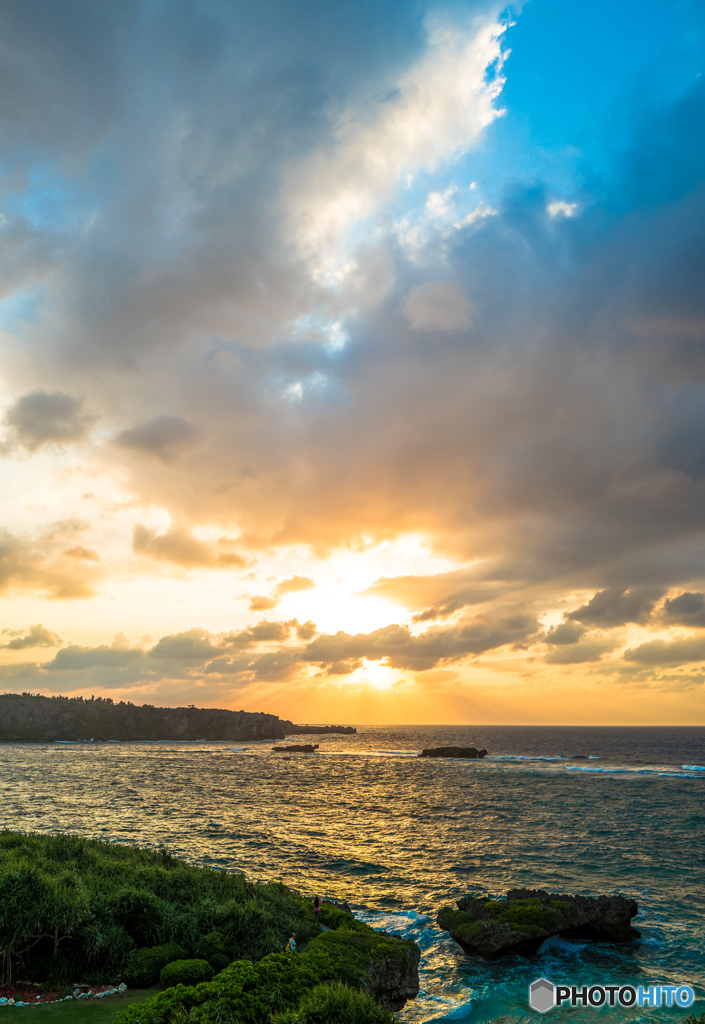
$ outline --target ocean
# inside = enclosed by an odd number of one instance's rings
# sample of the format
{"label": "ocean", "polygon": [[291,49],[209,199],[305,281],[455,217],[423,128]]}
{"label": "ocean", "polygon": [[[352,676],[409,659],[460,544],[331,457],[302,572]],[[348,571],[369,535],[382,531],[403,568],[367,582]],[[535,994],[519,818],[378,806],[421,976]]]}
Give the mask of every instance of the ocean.
{"label": "ocean", "polygon": [[[422,949],[420,996],[402,1011],[399,1022],[451,1021],[455,1024],[538,1021],[527,1004],[527,985],[543,975],[558,984],[690,984],[696,991],[695,1013],[705,1010],[705,728],[461,727],[364,727],[355,735],[314,737],[320,748],[316,755],[273,754],[272,742],[244,743],[183,742],[0,744],[0,827],[50,833],[73,833],[120,843],[168,848],[171,853],[195,863],[244,872],[257,880],[280,880],[304,894],[348,900],[357,916],[376,927],[414,938]],[[638,900],[641,940],[626,946],[550,939],[534,958],[507,957],[488,964],[467,956],[434,924],[438,909],[467,894],[497,896],[514,887],[540,887],[558,893],[627,895]],[[549,1012],[548,1020],[565,1015],[574,1023],[601,1017],[616,1021],[681,1020],[689,1011],[672,1008],[578,1008]],[[421,748],[442,745],[487,747],[490,756],[478,761],[417,759]]]}

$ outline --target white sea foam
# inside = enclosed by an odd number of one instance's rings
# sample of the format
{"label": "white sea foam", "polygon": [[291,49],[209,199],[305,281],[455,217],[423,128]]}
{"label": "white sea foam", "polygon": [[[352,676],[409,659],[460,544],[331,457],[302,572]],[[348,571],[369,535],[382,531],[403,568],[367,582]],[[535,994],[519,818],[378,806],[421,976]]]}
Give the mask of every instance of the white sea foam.
{"label": "white sea foam", "polygon": [[682,765],[681,767],[690,771],[705,771],[705,766],[693,765]]}
{"label": "white sea foam", "polygon": [[567,757],[561,756],[505,755],[488,755],[486,760],[499,761],[517,761],[521,762],[532,761],[544,761],[548,762],[569,760]]}

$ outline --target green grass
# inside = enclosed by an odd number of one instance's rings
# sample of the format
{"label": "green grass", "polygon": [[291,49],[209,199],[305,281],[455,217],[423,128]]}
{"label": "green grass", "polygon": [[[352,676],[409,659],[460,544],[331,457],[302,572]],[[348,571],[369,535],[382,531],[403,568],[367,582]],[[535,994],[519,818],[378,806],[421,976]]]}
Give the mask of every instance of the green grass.
{"label": "green grass", "polygon": [[[154,988],[144,990],[129,990],[122,994],[116,994],[103,999],[75,1000],[38,1006],[31,1009],[31,1019],[24,1024],[112,1024],[118,1013],[124,1010],[132,1003],[140,1002],[158,993]],[[9,1013],[12,1008],[5,1008],[5,1014]],[[27,1008],[23,1007],[19,1011],[23,1011]]]}

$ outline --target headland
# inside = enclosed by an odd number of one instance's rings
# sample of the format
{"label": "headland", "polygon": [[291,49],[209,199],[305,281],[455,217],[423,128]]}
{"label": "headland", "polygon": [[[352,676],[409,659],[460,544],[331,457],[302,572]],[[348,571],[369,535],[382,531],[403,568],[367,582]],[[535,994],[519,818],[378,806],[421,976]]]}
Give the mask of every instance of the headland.
{"label": "headland", "polygon": [[170,708],[122,701],[117,704],[108,698],[65,697],[7,693],[0,695],[0,741],[10,742],[93,741],[183,740],[237,741],[282,739],[290,735],[303,735],[310,732],[328,733],[356,731],[346,727],[301,727],[272,714],[221,709],[189,707]]}

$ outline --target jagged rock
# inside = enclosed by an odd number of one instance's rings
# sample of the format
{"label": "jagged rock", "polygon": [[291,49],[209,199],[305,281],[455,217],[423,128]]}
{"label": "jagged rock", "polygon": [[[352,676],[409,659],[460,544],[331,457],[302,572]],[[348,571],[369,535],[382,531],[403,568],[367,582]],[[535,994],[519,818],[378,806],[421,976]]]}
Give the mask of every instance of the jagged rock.
{"label": "jagged rock", "polygon": [[398,954],[384,955],[370,965],[368,992],[384,1007],[394,1011],[401,1010],[406,1002],[417,997],[419,990],[418,966],[420,959],[420,951],[415,944],[412,945],[399,937],[385,933],[385,937],[396,940],[399,944]]}
{"label": "jagged rock", "polygon": [[305,745],[297,745],[279,746],[271,748],[272,750],[282,752],[291,752],[312,753],[319,749],[319,745],[303,744]]}
{"label": "jagged rock", "polygon": [[517,889],[508,892],[505,901],[466,897],[457,901],[458,911],[446,906],[439,911],[437,922],[468,953],[491,959],[510,953],[530,954],[535,952],[546,938],[556,934],[566,938],[589,939],[624,943],[639,937],[640,932],[631,925],[631,920],[638,912],[637,901],[621,896],[606,896],[590,897],[552,894],[542,890]]}
{"label": "jagged rock", "polygon": [[478,750],[473,747],[440,747],[438,748],[428,748],[423,750],[419,757],[445,757],[452,758],[473,759],[482,758],[486,756],[488,752],[486,749]]}

